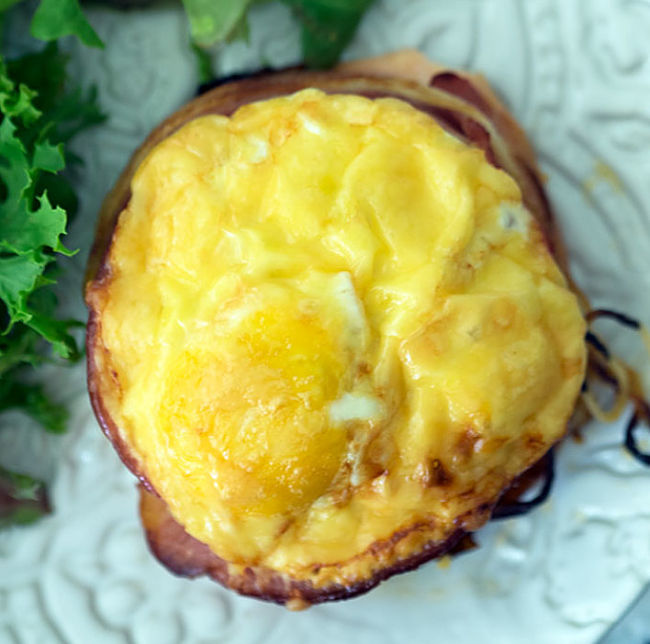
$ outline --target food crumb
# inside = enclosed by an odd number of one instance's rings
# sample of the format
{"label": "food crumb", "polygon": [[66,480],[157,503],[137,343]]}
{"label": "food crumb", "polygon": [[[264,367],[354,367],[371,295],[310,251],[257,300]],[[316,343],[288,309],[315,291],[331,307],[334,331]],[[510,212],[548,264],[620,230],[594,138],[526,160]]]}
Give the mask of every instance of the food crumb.
{"label": "food crumb", "polygon": [[305,600],[300,598],[293,598],[288,600],[285,604],[286,608],[291,611],[301,611],[308,608],[312,605]]}
{"label": "food crumb", "polygon": [[596,160],[594,164],[593,170],[591,175],[583,181],[582,186],[585,196],[589,200],[593,200],[594,193],[603,183],[608,185],[614,192],[620,193],[624,192],[624,187],[621,179],[618,173],[608,164],[601,160]]}
{"label": "food crumb", "polygon": [[439,568],[442,569],[447,569],[450,567],[452,560],[451,556],[447,555],[445,555],[439,559],[437,563]]}

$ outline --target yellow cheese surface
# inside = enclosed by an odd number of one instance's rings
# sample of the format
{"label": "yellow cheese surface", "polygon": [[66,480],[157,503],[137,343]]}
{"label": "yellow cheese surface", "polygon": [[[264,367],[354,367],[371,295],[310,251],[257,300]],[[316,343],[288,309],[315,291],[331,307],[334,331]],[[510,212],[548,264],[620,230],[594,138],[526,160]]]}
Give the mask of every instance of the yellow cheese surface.
{"label": "yellow cheese surface", "polygon": [[294,95],[248,105],[229,118],[215,115],[196,118],[153,148],[132,180],[132,197],[119,219],[108,257],[110,279],[91,296],[100,320],[100,337],[119,387],[119,401],[108,409],[147,477],[188,532],[230,562],[268,566],[301,577],[314,565],[347,561],[408,525],[425,524],[442,537],[457,517],[483,500],[493,500],[505,484],[537,459],[565,432],[585,370],[584,323],[575,298],[553,260],[511,177],[487,163],[483,153],[456,140],[426,115],[399,100],[330,95],[306,89]]}

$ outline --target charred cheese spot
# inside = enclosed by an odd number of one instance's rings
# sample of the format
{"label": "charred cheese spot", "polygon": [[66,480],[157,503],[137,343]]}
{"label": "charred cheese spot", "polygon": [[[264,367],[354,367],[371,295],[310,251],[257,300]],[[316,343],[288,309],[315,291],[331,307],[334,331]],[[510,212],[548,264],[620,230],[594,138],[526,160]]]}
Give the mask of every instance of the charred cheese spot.
{"label": "charred cheese spot", "polygon": [[458,516],[479,508],[474,520],[478,526],[504,485],[536,460],[564,433],[585,369],[584,323],[578,307],[510,176],[488,164],[483,153],[454,139],[426,115],[399,100],[330,95],[306,89],[293,95],[248,105],[230,117],[204,116],[193,120],[153,148],[132,181],[132,197],[115,230],[108,258],[110,278],[91,287],[89,299],[101,321],[100,342],[121,389],[121,398],[106,396],[104,403],[152,484],[187,531],[231,563],[262,565],[318,584],[345,583],[366,575],[372,564],[358,556],[388,542],[401,557],[427,540],[448,537]]}

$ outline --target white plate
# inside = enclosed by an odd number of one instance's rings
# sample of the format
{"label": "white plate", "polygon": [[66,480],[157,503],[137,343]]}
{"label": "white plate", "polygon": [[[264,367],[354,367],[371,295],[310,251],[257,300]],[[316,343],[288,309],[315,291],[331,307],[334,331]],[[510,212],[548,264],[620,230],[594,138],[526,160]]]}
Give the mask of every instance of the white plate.
{"label": "white plate", "polygon": [[[0,643],[188,643],[396,642],[593,643],[618,617],[650,578],[650,475],[621,449],[622,425],[588,427],[583,444],[568,443],[561,450],[557,484],[550,503],[526,517],[490,525],[478,535],[481,548],[442,567],[435,562],[385,583],[365,597],[297,613],[237,596],[208,581],[175,579],[148,554],[137,518],[134,483],[98,429],[86,399],[83,369],[52,371],[52,389],[72,405],[71,433],[60,443],[49,441],[31,427],[1,435],[0,452],[34,468],[27,449],[32,444],[62,452],[53,490],[57,513],[32,528],[0,532]],[[609,305],[650,322],[650,120],[646,107],[650,102],[650,4],[639,0],[454,0],[382,0],[367,15],[347,57],[375,54],[405,46],[418,47],[436,60],[483,71],[504,96],[532,136],[549,177],[549,188],[570,248],[575,278],[597,305]],[[84,218],[73,228],[71,243],[87,249],[98,204],[129,155],[153,125],[189,98],[196,84],[194,61],[188,50],[184,16],[172,8],[119,14],[100,9],[88,10],[107,47],[104,52],[73,48],[75,73],[83,83],[96,83],[110,121],[77,141],[86,165],[78,177]],[[299,52],[298,32],[286,9],[271,5],[254,10],[250,45],[235,43],[214,56],[220,73],[295,62]],[[643,354],[636,338],[606,327],[602,328],[618,349],[643,367]],[[83,316],[78,295],[85,253],[75,258],[78,274],[67,277],[66,306]]]}

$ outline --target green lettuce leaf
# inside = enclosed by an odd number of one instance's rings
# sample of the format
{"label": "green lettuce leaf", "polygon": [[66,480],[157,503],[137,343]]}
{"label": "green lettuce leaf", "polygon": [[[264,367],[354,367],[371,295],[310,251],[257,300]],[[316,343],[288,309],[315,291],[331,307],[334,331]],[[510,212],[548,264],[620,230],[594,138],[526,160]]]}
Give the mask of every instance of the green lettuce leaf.
{"label": "green lettuce leaf", "polygon": [[28,296],[41,284],[40,280],[48,264],[54,259],[53,252],[70,254],[59,239],[65,234],[66,218],[64,210],[51,206],[46,194],[34,194],[35,182],[41,172],[56,173],[65,166],[61,146],[54,146],[46,141],[37,141],[29,151],[18,135],[18,126],[13,121],[32,127],[40,115],[31,102],[23,99],[26,93],[22,84],[16,88],[8,77],[3,63],[0,69],[3,89],[0,93],[0,101],[8,107],[0,127],[0,184],[2,191],[0,202],[0,301],[4,302],[8,316],[6,331],[16,322],[29,323],[33,316],[28,303]]}
{"label": "green lettuce leaf", "polygon": [[23,525],[31,523],[50,512],[50,506],[49,501],[44,483],[24,474],[15,473],[0,467],[0,529],[12,525]]}
{"label": "green lettuce leaf", "polygon": [[48,287],[53,281],[57,257],[73,254],[62,244],[68,217],[76,207],[76,197],[66,178],[61,174],[66,162],[63,144],[79,131],[103,120],[94,91],[83,93],[79,88],[65,89],[67,59],[52,42],[42,50],[6,64],[0,59],[0,103],[4,115],[0,128],[0,334],[0,378],[8,378],[8,372],[21,364],[36,365],[45,360],[44,343],[50,343],[55,355],[71,359],[79,358],[79,351],[69,331],[80,323],[56,318],[56,298]]}
{"label": "green lettuce leaf", "polygon": [[[308,67],[325,68],[335,64],[355,33],[362,16],[374,0],[280,0],[291,9],[302,25],[302,45],[304,61]],[[190,24],[193,41],[200,46],[208,46],[218,42],[239,38],[247,37],[248,31],[246,16],[251,6],[264,0],[221,0],[217,2],[210,0],[183,0]]]}
{"label": "green lettuce leaf", "polygon": [[48,396],[40,384],[23,382],[16,379],[1,379],[0,384],[0,413],[8,410],[17,409],[27,414],[49,432],[59,434],[65,432],[68,415],[67,410],[61,405],[54,403]]}
{"label": "green lettuce leaf", "polygon": [[[28,415],[49,432],[60,433],[65,430],[68,414],[64,406],[52,400],[38,379],[37,367],[56,358],[78,360],[81,352],[71,332],[84,324],[75,320],[59,319],[57,298],[52,288],[62,268],[58,262],[73,254],[62,243],[68,221],[77,209],[77,197],[63,170],[80,161],[64,148],[69,140],[83,129],[104,121],[94,90],[83,92],[72,84],[66,73],[67,57],[59,51],[56,42],[50,42],[41,50],[7,62],[0,56],[0,413],[17,409]],[[44,483],[0,467],[0,527],[32,522],[50,510]],[[101,47],[101,42],[82,14],[77,0],[42,0],[33,18],[32,33],[39,38],[48,40],[73,33],[88,44]],[[3,11],[16,2],[12,0],[0,0],[0,24],[4,16]],[[0,423],[0,431],[12,431],[5,416]]]}
{"label": "green lettuce leaf", "polygon": [[[13,409],[22,410],[50,432],[64,431],[67,411],[50,399],[45,390],[34,378],[34,368],[57,357],[72,360],[80,358],[80,350],[72,334],[73,328],[83,326],[81,322],[59,318],[57,314],[57,298],[51,287],[60,271],[58,260],[72,254],[62,243],[69,215],[76,206],[76,195],[62,172],[66,165],[65,143],[77,132],[103,120],[94,93],[66,87],[65,65],[68,61],[53,42],[41,50],[5,64],[0,56],[0,104],[3,114],[0,124],[0,413]],[[21,506],[19,515],[35,510]],[[6,432],[9,428],[5,423],[0,429]]]}
{"label": "green lettuce leaf", "polygon": [[353,36],[364,13],[375,0],[281,0],[292,9],[302,25],[302,47],[305,64],[310,67],[325,68],[334,65]]}
{"label": "green lettuce leaf", "polygon": [[33,17],[30,27],[31,34],[38,39],[46,41],[51,41],[67,35],[75,35],[85,44],[92,47],[103,48],[104,44],[85,17],[77,0],[42,0]]}
{"label": "green lettuce leaf", "polygon": [[204,46],[229,39],[231,35],[239,29],[245,18],[246,11],[255,0],[182,0],[190,23],[191,36],[196,44]]}
{"label": "green lettuce leaf", "polygon": [[0,12],[3,12],[15,4],[16,4],[22,0],[0,0]]}
{"label": "green lettuce leaf", "polygon": [[[38,52],[27,55],[7,63],[7,69],[10,77],[18,84],[28,87],[36,87],[38,91],[31,100],[34,107],[41,113],[37,126],[20,133],[21,140],[29,145],[33,145],[33,140],[45,137],[52,141],[66,143],[78,133],[89,127],[102,123],[105,119],[98,106],[96,88],[91,88],[85,92],[76,87],[66,87],[66,66],[69,58],[59,50],[56,43],[52,42]],[[78,203],[75,192],[64,174],[47,172],[43,172],[36,178],[34,190],[36,194],[46,193],[51,204],[65,210],[69,219],[75,215]],[[65,156],[66,166],[72,166],[80,161],[67,150]]]}
{"label": "green lettuce leaf", "polygon": [[65,232],[66,217],[63,209],[51,207],[46,194],[33,195],[34,180],[38,177],[40,171],[57,172],[64,167],[62,147],[43,142],[35,144],[31,160],[22,143],[15,135],[16,129],[10,118],[5,118],[0,127],[0,155],[3,159],[0,169],[0,178],[4,187],[4,198],[0,206],[0,253],[7,251],[21,256],[32,255],[35,261],[41,261],[44,248],[69,254],[59,239]]}

